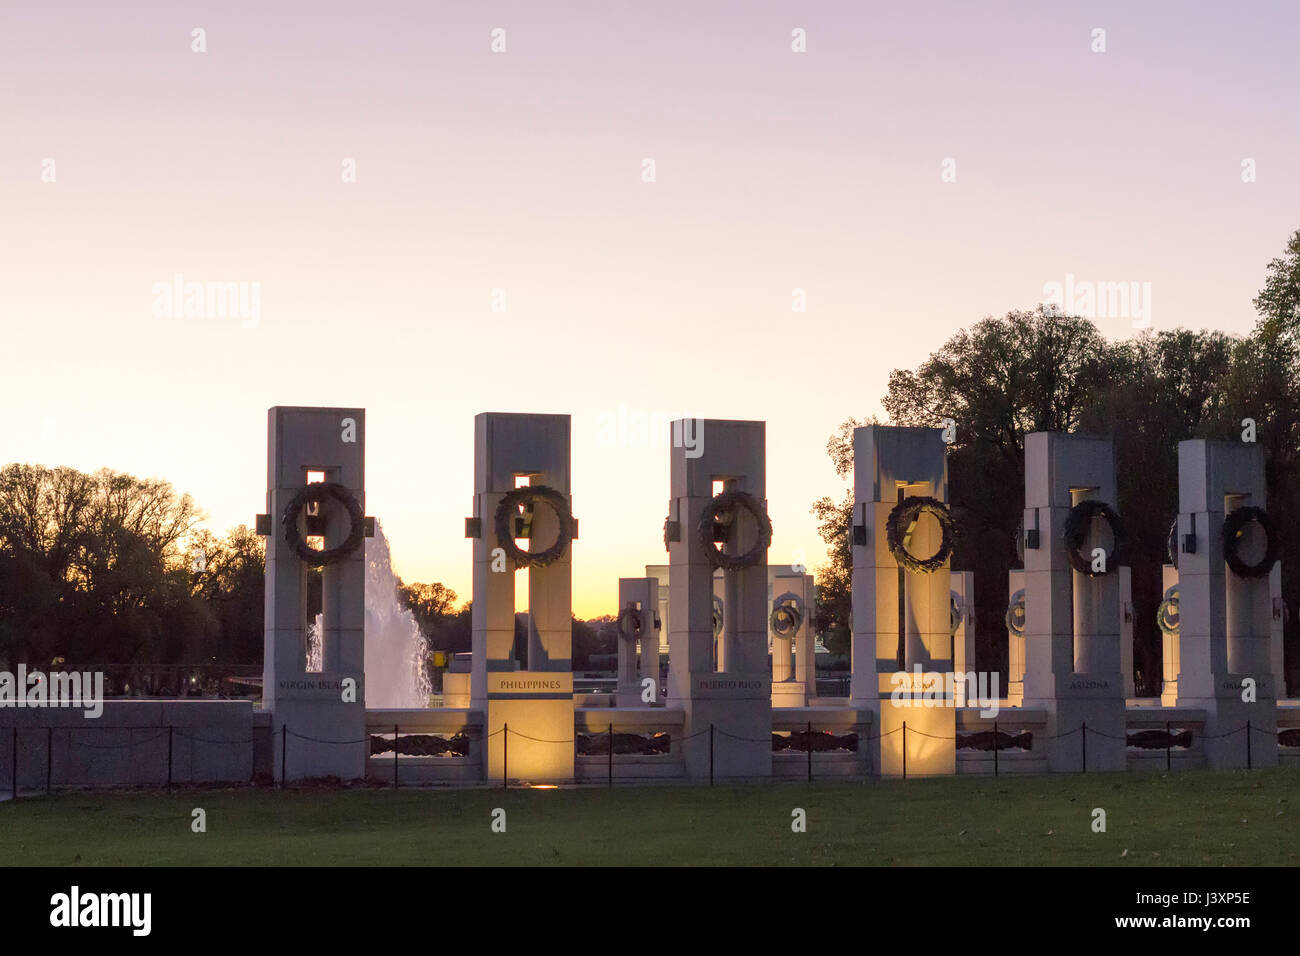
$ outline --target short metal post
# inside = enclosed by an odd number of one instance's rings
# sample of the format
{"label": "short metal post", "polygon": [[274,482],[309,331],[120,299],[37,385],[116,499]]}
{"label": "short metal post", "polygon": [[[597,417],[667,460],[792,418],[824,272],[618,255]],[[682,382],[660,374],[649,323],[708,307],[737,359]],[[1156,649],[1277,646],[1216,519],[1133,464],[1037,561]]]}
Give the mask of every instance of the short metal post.
{"label": "short metal post", "polygon": [[907,726],[905,719],[902,723],[902,776],[905,781],[907,774],[907,740],[906,742]]}
{"label": "short metal post", "polygon": [[503,789],[508,789],[508,723],[503,723]]}
{"label": "short metal post", "polygon": [[613,758],[614,748],[612,722],[610,722],[608,732],[608,787],[612,789],[613,767]]}

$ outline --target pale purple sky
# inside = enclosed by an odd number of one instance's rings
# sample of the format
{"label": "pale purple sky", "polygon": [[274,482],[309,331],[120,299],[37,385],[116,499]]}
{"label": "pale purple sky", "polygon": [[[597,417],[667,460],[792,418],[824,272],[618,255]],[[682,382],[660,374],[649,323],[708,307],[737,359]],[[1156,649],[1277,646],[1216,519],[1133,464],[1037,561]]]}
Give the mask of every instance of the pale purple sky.
{"label": "pale purple sky", "polygon": [[[668,473],[665,447],[604,447],[600,415],[766,419],[774,563],[802,550],[814,565],[825,552],[807,508],[818,495],[843,493],[823,448],[842,419],[877,413],[890,369],[915,366],[959,327],[1041,301],[1048,282],[1150,282],[1152,325],[1248,331],[1265,266],[1300,224],[1299,6],[1280,4],[702,2],[438,3],[225,3],[9,3],[0,15],[0,320],[3,324],[0,458],[162,475],[196,496],[220,531],[264,509],[266,407],[275,404],[363,405],[369,410],[368,510],[386,523],[398,572],[408,580],[442,580],[468,598],[473,414],[485,410],[573,414],[576,600],[580,615],[613,610],[617,578],[662,561]],[[186,281],[260,283],[260,319],[158,317],[154,285]],[[1132,335],[1130,319],[1098,319],[1108,335]],[[206,30],[206,53],[191,52],[191,30]],[[506,53],[491,52],[491,30],[505,29]],[[806,30],[807,53],[791,52],[794,29]],[[805,290],[807,312],[791,311],[793,289]],[[642,182],[643,159],[654,159],[657,181]],[[1242,182],[1242,161],[1254,160],[1257,182]],[[955,160],[956,182],[941,181],[943,160]],[[1094,28],[1105,29],[1105,53],[1092,52]],[[356,183],[342,182],[346,158],[356,160]],[[493,289],[505,290],[506,312],[493,312]]]}

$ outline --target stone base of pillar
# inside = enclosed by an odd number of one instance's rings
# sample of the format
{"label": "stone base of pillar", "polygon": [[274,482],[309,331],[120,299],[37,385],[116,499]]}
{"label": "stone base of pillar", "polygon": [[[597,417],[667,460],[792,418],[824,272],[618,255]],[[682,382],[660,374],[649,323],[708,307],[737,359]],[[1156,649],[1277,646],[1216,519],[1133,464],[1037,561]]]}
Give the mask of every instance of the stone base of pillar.
{"label": "stone base of pillar", "polygon": [[880,704],[879,739],[879,768],[882,776],[903,776],[905,767],[907,777],[954,775],[956,771],[956,712],[951,700],[943,701],[941,706],[921,700],[882,700]]}
{"label": "stone base of pillar", "polygon": [[[682,755],[687,777],[694,780],[709,780],[711,761],[713,778],[717,782],[735,782],[769,779],[772,772],[772,711],[770,677],[763,673],[749,674],[719,672],[694,675],[692,698],[679,702],[685,710]],[[712,758],[710,758],[710,728],[712,724]]]}
{"label": "stone base of pillar", "polygon": [[1111,772],[1127,770],[1126,701],[1120,694],[1123,687],[1122,674],[1116,673],[1107,677],[1077,673],[1061,679],[1061,696],[1054,700],[1028,701],[1024,706],[1043,708],[1049,715],[1044,735],[1052,739],[1042,740],[1042,746],[1048,756],[1048,771],[1053,772]]}
{"label": "stone base of pillar", "polygon": [[1162,684],[1161,696],[1160,697],[1162,707],[1174,707],[1179,705],[1178,680],[1165,680]]}
{"label": "stone base of pillar", "polygon": [[488,698],[486,702],[484,734],[488,737],[484,750],[485,776],[489,782],[500,782],[504,777],[532,782],[559,783],[574,780],[575,728],[572,672],[549,671],[488,672]]}
{"label": "stone base of pillar", "polygon": [[[363,704],[341,705],[335,700],[277,700],[272,718],[273,776],[278,783],[283,778],[290,781],[312,778],[336,777],[342,780],[356,780],[364,777],[369,745],[365,730],[365,710]],[[282,754],[282,743],[288,750]]]}
{"label": "stone base of pillar", "polygon": [[1011,681],[1008,686],[1005,702],[1007,707],[1022,707],[1024,703],[1024,683],[1022,679],[1018,681]]}
{"label": "stone base of pillar", "polygon": [[807,707],[810,696],[806,683],[794,681],[782,681],[772,683],[772,707]]}
{"label": "stone base of pillar", "polygon": [[[1201,744],[1207,767],[1221,769],[1270,767],[1278,765],[1279,759],[1277,739],[1277,702],[1267,695],[1267,687],[1256,688],[1260,694],[1254,702],[1241,701],[1241,677],[1229,676],[1218,681],[1215,698],[1189,698],[1184,696],[1179,705],[1204,710],[1206,717]],[[1250,726],[1249,756],[1247,752],[1247,722]]]}
{"label": "stone base of pillar", "polygon": [[651,705],[642,699],[642,689],[639,683],[619,684],[614,692],[614,703],[616,707],[625,708],[647,707]]}

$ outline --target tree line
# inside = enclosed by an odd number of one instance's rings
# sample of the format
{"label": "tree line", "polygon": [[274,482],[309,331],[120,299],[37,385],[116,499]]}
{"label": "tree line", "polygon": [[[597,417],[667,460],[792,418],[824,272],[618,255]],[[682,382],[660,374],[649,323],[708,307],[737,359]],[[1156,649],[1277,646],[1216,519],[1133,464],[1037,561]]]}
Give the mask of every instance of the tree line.
{"label": "tree line", "polygon": [[200,526],[204,516],[190,496],[181,494],[160,478],[143,479],[106,469],[90,474],[66,467],[10,464],[0,469],[0,660],[30,668],[103,671],[114,686],[181,692],[183,665],[212,667],[261,659],[263,543],[248,527],[239,526],[220,538]]}
{"label": "tree line", "polygon": [[[13,463],[0,468],[0,669],[12,670],[19,662],[30,668],[103,672],[111,692],[178,694],[218,690],[223,677],[258,675],[263,657],[265,541],[244,524],[218,535],[202,525],[206,517],[193,500],[160,478],[143,479],[105,468],[90,474],[72,468]],[[471,650],[471,605],[441,583],[399,585],[399,594],[428,639],[431,654]],[[609,617],[574,622],[574,668],[586,669],[592,654],[613,652],[615,640]],[[308,578],[308,604],[320,609],[320,574]],[[526,624],[516,622],[517,646],[526,654]]]}
{"label": "tree line", "polygon": [[[1265,283],[1253,303],[1258,317],[1248,336],[1180,328],[1142,332],[1128,340],[1108,341],[1090,320],[1040,307],[987,318],[957,333],[914,369],[893,370],[882,403],[890,425],[939,427],[946,417],[958,423],[948,459],[950,503],[958,528],[951,567],[975,571],[978,667],[1006,671],[1007,572],[1019,565],[1015,544],[1024,502],[1024,437],[1035,430],[1115,436],[1119,504],[1129,544],[1135,621],[1134,659],[1140,694],[1159,694],[1161,643],[1156,620],[1169,530],[1177,512],[1177,443],[1192,438],[1241,440],[1248,418],[1264,451],[1269,512],[1280,537],[1284,601],[1290,610],[1300,607],[1300,234],[1298,230],[1266,268]],[[819,498],[812,507],[829,554],[819,570],[819,628],[828,631],[831,649],[847,653],[850,601],[851,551],[848,537],[852,506],[852,489],[841,499]],[[829,439],[827,449],[837,475],[852,476],[852,430],[877,419],[847,419]],[[1286,623],[1286,662],[1292,693],[1300,689],[1296,622]]]}

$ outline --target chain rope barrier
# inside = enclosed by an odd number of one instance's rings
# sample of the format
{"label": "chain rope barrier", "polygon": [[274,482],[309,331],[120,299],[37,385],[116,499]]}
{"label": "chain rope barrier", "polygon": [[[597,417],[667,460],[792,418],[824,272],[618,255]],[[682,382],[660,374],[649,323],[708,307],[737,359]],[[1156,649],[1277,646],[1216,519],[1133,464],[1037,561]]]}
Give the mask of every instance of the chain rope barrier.
{"label": "chain rope barrier", "polygon": [[[259,738],[233,739],[213,739],[170,726],[119,726],[38,728],[46,731],[48,741],[52,743],[54,734],[63,733],[68,745],[95,750],[126,750],[155,744],[165,738],[176,737],[194,743],[215,746],[255,746]],[[873,743],[901,733],[911,733],[930,740],[955,741],[980,733],[995,733],[1008,736],[1030,733],[1036,742],[1060,741],[1082,733],[1132,746],[1128,735],[1151,730],[1173,734],[1172,728],[1126,728],[1125,736],[1119,737],[1082,724],[1068,731],[1052,735],[1037,733],[1031,728],[1016,725],[968,731],[951,736],[934,734],[904,725],[886,732],[862,734],[857,738],[860,743]],[[672,729],[648,732],[668,736],[669,753],[645,755],[668,757],[672,748],[707,735],[721,737],[749,744],[772,744],[772,737],[784,737],[796,745],[799,737],[807,738],[806,747],[810,757],[815,751],[812,733],[837,737],[832,731],[814,728],[774,731],[766,738],[753,738],[732,733],[714,724],[687,735],[674,734]],[[575,731],[575,737],[562,740],[535,737],[504,726],[488,734],[468,735],[481,745],[500,735],[509,735],[532,742],[553,745],[577,744],[580,738],[607,740],[609,749],[604,755],[613,756],[615,739],[621,732],[650,741],[655,738],[632,730],[618,731],[611,726],[606,730],[583,733]],[[369,743],[376,737],[392,737],[394,757],[405,756],[397,751],[396,743],[399,736],[424,736],[428,732],[416,731],[403,734],[396,727],[391,730],[377,728],[358,740],[333,740],[303,734],[281,725],[281,734],[316,744],[339,746],[357,746]],[[1192,739],[1204,741],[1220,740],[1252,732],[1266,739],[1278,740],[1279,735],[1289,728],[1260,727],[1249,721],[1243,726],[1217,734],[1195,733],[1184,726],[1179,726],[1179,733],[1193,733]],[[157,731],[152,736],[142,739],[132,739],[122,743],[98,744],[77,738],[85,730],[133,734],[145,731]],[[632,773],[619,776],[623,782],[662,779],[657,777]],[[267,735],[268,740],[274,740],[275,732],[272,728]],[[591,782],[575,778],[572,784]],[[447,739],[445,734],[428,734],[437,737]],[[455,736],[466,735],[463,728]],[[1178,749],[1191,749],[1189,744]],[[17,781],[10,781],[11,789]],[[804,750],[794,745],[793,750]]]}

